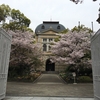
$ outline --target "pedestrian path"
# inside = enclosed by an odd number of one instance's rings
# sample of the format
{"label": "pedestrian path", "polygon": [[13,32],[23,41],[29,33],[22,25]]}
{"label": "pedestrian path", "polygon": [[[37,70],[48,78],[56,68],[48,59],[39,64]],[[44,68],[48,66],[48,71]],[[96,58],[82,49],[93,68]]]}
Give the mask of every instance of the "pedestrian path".
{"label": "pedestrian path", "polygon": [[[13,100],[14,97],[16,100],[20,100],[23,99],[21,100],[27,99],[29,100],[33,100],[35,99],[33,98],[38,98],[36,99],[35,100],[44,100],[42,97],[46,97],[47,100],[48,100],[49,97],[49,100],[69,100],[67,99],[72,100],[84,100],[80,98],[83,98],[87,100],[86,98],[88,98],[88,100],[92,98],[92,100],[93,100],[94,95],[93,92],[93,85],[92,83],[86,84],[88,83],[81,84],[83,83],[77,84],[67,84],[62,81],[58,74],[42,74],[34,83],[18,82],[8,82],[7,85],[7,89],[6,96],[11,96],[9,100]],[[63,97],[71,97],[69,98],[61,98]],[[16,99],[16,97],[17,97],[19,98]],[[25,99],[24,97],[26,97],[26,99]],[[58,98],[53,98],[56,97]],[[76,97],[78,98],[73,98]],[[21,96],[21,99],[20,98]],[[28,98],[29,96],[29,99]]]}
{"label": "pedestrian path", "polygon": [[64,84],[64,83],[61,79],[58,74],[42,74],[40,78],[34,83],[39,84]]}
{"label": "pedestrian path", "polygon": [[5,100],[94,100],[94,98],[74,98],[60,97],[6,97]]}

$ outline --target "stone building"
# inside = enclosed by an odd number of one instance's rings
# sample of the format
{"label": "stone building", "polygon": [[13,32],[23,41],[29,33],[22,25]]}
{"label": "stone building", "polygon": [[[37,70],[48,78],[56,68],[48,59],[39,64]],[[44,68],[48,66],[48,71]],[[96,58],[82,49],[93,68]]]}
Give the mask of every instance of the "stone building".
{"label": "stone building", "polygon": [[60,68],[59,70],[59,66],[56,64],[51,62],[52,58],[51,57],[52,53],[51,55],[50,48],[51,48],[50,45],[54,40],[58,38],[59,35],[58,34],[66,29],[65,28],[61,23],[60,25],[59,21],[43,21],[43,23],[37,26],[35,30],[36,40],[36,42],[41,44],[41,46],[43,53],[44,66],[43,67],[41,70],[44,71],[58,71],[62,69]]}

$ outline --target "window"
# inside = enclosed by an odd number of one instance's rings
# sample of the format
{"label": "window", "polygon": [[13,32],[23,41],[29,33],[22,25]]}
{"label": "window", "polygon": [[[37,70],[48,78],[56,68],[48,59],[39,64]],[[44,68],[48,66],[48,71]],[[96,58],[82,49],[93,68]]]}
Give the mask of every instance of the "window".
{"label": "window", "polygon": [[49,42],[53,41],[53,39],[51,38],[49,38]]}
{"label": "window", "polygon": [[57,29],[60,29],[60,26],[58,24]]}
{"label": "window", "polygon": [[45,26],[43,24],[41,28],[44,29],[45,29]]}
{"label": "window", "polygon": [[43,44],[43,51],[47,51],[47,45],[45,44]]}
{"label": "window", "polygon": [[43,42],[47,42],[47,39],[45,38],[43,38]]}

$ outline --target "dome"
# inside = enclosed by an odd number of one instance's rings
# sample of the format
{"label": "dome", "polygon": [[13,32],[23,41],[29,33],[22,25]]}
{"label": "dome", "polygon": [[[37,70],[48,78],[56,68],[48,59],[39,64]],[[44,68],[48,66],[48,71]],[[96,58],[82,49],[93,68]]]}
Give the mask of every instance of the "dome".
{"label": "dome", "polygon": [[54,31],[58,33],[64,31],[65,29],[65,28],[61,23],[60,25],[58,21],[43,21],[43,24],[38,25],[35,30],[35,34],[37,34],[37,35],[41,33],[43,33],[50,30]]}

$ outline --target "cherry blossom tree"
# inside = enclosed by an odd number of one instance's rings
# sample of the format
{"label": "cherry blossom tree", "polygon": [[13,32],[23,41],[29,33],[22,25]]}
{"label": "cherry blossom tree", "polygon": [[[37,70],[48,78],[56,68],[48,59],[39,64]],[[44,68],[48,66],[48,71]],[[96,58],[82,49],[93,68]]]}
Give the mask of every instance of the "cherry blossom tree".
{"label": "cherry blossom tree", "polygon": [[54,61],[60,64],[70,65],[73,66],[74,70],[77,71],[78,71],[80,66],[84,67],[83,66],[90,68],[88,67],[91,67],[91,62],[90,58],[91,60],[90,52],[91,54],[90,49],[90,32],[89,34],[87,29],[87,31],[82,31],[82,30],[78,32],[76,31],[70,31],[67,33],[61,36],[61,37],[60,41],[54,43],[53,47],[52,45],[52,50]]}
{"label": "cherry blossom tree", "polygon": [[15,73],[18,73],[20,75],[27,74],[25,73],[30,74],[31,72],[31,71],[36,69],[41,66],[42,66],[42,60],[40,59],[42,55],[41,51],[40,44],[35,44],[34,34],[30,32],[27,31],[23,33],[20,31],[12,32],[14,31],[8,31],[8,33],[12,35],[12,45],[11,52],[10,65],[10,69],[16,69],[17,72]]}

